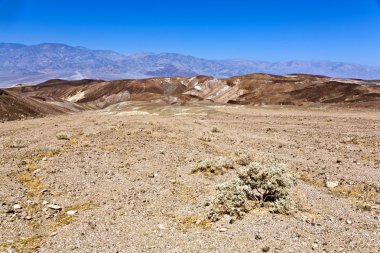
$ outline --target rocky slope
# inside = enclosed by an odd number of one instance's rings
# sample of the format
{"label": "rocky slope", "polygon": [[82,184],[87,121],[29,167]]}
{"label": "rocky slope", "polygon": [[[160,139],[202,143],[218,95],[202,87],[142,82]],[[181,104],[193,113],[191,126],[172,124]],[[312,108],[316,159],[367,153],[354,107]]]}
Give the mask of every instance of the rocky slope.
{"label": "rocky slope", "polygon": [[66,111],[63,107],[51,105],[45,102],[34,99],[29,97],[21,96],[13,92],[0,89],[0,121],[4,121],[20,119],[25,118],[35,117],[39,117],[44,115],[62,113]]}

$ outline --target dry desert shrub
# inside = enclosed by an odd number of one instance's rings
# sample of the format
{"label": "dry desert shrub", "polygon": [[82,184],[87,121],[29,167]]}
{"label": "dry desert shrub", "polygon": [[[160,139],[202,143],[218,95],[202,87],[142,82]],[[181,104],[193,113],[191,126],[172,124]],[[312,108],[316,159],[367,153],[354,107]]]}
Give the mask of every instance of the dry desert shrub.
{"label": "dry desert shrub", "polygon": [[70,138],[68,134],[64,133],[60,133],[56,135],[56,138],[59,140],[70,140]]}
{"label": "dry desert shrub", "polygon": [[290,197],[291,190],[295,183],[295,177],[289,173],[286,167],[280,165],[264,166],[258,163],[251,163],[245,167],[238,173],[238,177],[221,185],[216,188],[217,194],[210,204],[210,210],[207,217],[212,221],[218,221],[224,215],[228,215],[233,218],[241,219],[246,213],[255,208],[268,207],[272,213],[290,214],[293,210],[293,206]]}
{"label": "dry desert shrub", "polygon": [[206,132],[203,132],[201,136],[198,137],[199,140],[206,142],[210,142],[212,141],[210,133]]}
{"label": "dry desert shrub", "polygon": [[228,170],[233,169],[235,168],[233,160],[229,158],[221,156],[220,156],[212,158],[208,159],[207,159],[199,164],[198,164],[191,170],[191,174],[196,174],[194,173],[202,172],[207,174],[211,174],[218,175],[223,174]]}

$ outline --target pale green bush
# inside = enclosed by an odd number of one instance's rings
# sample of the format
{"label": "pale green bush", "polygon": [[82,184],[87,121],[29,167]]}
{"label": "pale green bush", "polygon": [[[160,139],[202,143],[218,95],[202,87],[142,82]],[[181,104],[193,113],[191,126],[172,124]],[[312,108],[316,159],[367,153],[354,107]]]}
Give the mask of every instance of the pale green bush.
{"label": "pale green bush", "polygon": [[290,198],[291,190],[295,183],[295,177],[289,173],[285,166],[275,165],[268,167],[263,166],[257,163],[251,163],[245,167],[238,173],[238,177],[217,187],[217,192],[215,197],[210,204],[210,210],[208,214],[209,219],[216,222],[222,215],[228,215],[233,218],[241,219],[245,214],[254,208],[263,207],[268,207],[271,212],[285,214],[289,214],[293,211],[292,202]]}

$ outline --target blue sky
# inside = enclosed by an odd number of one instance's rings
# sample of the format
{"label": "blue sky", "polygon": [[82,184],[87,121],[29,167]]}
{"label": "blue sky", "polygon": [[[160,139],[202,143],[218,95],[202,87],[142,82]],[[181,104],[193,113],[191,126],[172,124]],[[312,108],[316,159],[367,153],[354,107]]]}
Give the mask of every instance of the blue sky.
{"label": "blue sky", "polygon": [[159,0],[119,1],[115,0],[99,1],[75,0],[0,0],[0,41],[28,44],[36,44],[46,42],[56,42],[87,47],[93,49],[111,49],[125,54],[142,51],[157,52],[175,52],[213,59],[239,58],[246,59],[276,61],[295,60],[320,60],[341,61],[380,66],[380,0],[263,0],[259,1],[251,0],[218,1],[212,0]]}

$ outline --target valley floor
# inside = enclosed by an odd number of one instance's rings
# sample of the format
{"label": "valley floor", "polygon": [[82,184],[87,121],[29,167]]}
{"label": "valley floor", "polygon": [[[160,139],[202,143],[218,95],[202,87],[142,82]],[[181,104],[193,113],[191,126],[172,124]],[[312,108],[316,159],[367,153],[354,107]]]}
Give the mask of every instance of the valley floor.
{"label": "valley floor", "polygon": [[[0,252],[380,252],[380,112],[375,110],[332,108],[317,108],[269,106],[265,107],[201,104],[182,106],[156,106],[135,102],[100,110],[36,119],[0,123]],[[207,220],[207,208],[204,204],[214,196],[216,186],[236,176],[237,170],[229,170],[223,175],[191,173],[192,169],[204,160],[219,157],[231,157],[239,151],[251,152],[255,161],[263,163],[283,163],[298,176],[293,198],[297,204],[297,211],[292,215],[271,214],[267,209],[255,210],[230,225],[226,218],[214,223]],[[332,187],[326,187],[326,182],[340,182]]]}

